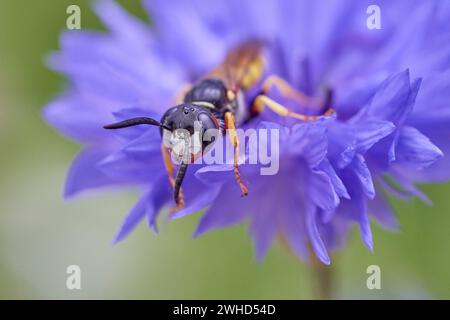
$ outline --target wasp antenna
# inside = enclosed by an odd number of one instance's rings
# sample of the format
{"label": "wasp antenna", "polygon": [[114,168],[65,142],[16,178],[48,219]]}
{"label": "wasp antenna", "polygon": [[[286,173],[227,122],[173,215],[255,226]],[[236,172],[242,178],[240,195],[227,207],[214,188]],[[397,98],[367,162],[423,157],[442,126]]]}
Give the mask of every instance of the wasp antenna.
{"label": "wasp antenna", "polygon": [[145,117],[140,117],[136,118],[133,118],[122,121],[115,123],[103,126],[104,129],[118,129],[133,126],[145,124],[150,125],[161,127],[165,129],[170,130],[171,129],[162,124],[158,121],[151,118]]}

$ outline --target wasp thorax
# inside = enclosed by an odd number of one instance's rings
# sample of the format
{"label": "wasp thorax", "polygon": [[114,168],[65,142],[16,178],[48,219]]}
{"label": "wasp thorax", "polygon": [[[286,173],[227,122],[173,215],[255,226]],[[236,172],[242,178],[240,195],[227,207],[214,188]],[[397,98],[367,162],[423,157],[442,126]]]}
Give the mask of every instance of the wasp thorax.
{"label": "wasp thorax", "polygon": [[218,110],[222,109],[227,102],[227,90],[224,84],[221,80],[215,79],[204,79],[195,85],[186,95],[184,100],[186,103],[205,102],[209,103],[213,106]]}

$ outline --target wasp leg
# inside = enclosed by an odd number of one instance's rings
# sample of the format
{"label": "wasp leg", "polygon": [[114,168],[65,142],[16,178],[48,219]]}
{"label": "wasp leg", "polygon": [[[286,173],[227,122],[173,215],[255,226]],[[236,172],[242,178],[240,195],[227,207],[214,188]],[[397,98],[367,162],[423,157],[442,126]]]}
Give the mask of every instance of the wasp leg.
{"label": "wasp leg", "polygon": [[[179,183],[178,189],[176,192],[176,185],[177,185],[176,181],[173,176],[174,174],[174,169],[169,153],[167,149],[163,144],[161,148],[165,167],[168,175],[169,181],[171,185],[174,190],[174,194],[177,194],[176,198],[175,196],[176,207],[171,210],[170,213],[174,213],[176,211],[180,209],[184,206],[184,195],[181,188],[181,183]],[[178,174],[177,177],[178,179]]]}
{"label": "wasp leg", "polygon": [[185,202],[184,201],[184,196],[182,192],[181,187],[183,181],[187,170],[188,164],[184,163],[182,163],[178,171],[175,182],[174,189],[174,200],[176,203],[176,207],[173,208],[169,213],[173,213],[179,210],[184,207]]}
{"label": "wasp leg", "polygon": [[234,175],[237,182],[241,190],[242,196],[248,195],[248,190],[244,183],[243,183],[241,175],[239,171],[238,165],[239,155],[239,141],[236,133],[235,120],[234,115],[230,112],[226,112],[224,116],[225,118],[225,127],[229,135],[231,141],[234,147]]}
{"label": "wasp leg", "polygon": [[313,108],[320,111],[325,110],[322,115],[330,115],[335,111],[330,107],[332,92],[328,88],[326,91],[325,98],[323,101],[319,101],[291,87],[290,84],[283,79],[275,75],[271,75],[263,82],[262,87],[261,94],[265,95],[269,92],[272,87],[276,87],[282,95],[299,103],[306,107]]}
{"label": "wasp leg", "polygon": [[266,106],[276,113],[282,116],[286,116],[296,118],[300,120],[307,121],[313,121],[318,119],[326,115],[331,115],[334,111],[331,109],[321,115],[306,115],[294,112],[277,102],[265,95],[261,94],[256,97],[253,103],[252,111],[258,113],[263,111]]}
{"label": "wasp leg", "polygon": [[183,85],[182,86],[175,98],[175,105],[178,105],[184,102],[184,99],[186,95],[192,88],[192,84],[188,83],[187,83]]}
{"label": "wasp leg", "polygon": [[270,75],[262,84],[262,93],[267,94],[272,87],[276,87],[280,91],[282,95],[298,102],[306,106],[312,106],[316,104],[316,101],[312,98],[301,92],[293,88],[283,79],[278,76],[274,75]]}

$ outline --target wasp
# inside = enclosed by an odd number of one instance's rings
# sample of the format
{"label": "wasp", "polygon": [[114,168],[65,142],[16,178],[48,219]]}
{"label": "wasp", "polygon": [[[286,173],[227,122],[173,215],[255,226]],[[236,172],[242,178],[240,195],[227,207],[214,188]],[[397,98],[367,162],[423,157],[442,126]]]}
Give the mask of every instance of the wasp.
{"label": "wasp", "polygon": [[[224,134],[228,133],[234,150],[234,176],[243,197],[249,192],[239,171],[239,142],[236,132],[236,127],[256,116],[267,107],[277,114],[305,121],[316,120],[321,117],[333,113],[333,109],[330,107],[331,91],[319,102],[301,92],[294,89],[283,79],[275,75],[264,77],[265,69],[265,62],[263,58],[263,43],[255,41],[250,41],[231,50],[222,63],[205,76],[195,83],[186,85],[177,96],[176,105],[168,109],[159,121],[148,117],[134,118],[103,126],[107,129],[116,129],[145,124],[159,127],[162,138],[167,133],[171,134],[180,129],[193,135],[194,123],[200,123],[200,134],[207,130],[214,129]],[[163,143],[161,149],[176,205],[172,212],[184,207],[184,198],[181,188],[190,161],[186,161],[184,154],[175,154],[176,159],[185,159],[180,162],[177,174],[174,179],[174,166],[170,156],[175,151]],[[306,115],[294,112],[271,98],[267,94],[274,86],[284,96],[300,103],[305,106],[311,106],[319,109],[319,115]],[[261,84],[261,89],[255,96],[250,104],[245,102],[244,95],[257,84]],[[202,142],[202,152],[190,155],[191,161],[201,156],[214,140]]]}

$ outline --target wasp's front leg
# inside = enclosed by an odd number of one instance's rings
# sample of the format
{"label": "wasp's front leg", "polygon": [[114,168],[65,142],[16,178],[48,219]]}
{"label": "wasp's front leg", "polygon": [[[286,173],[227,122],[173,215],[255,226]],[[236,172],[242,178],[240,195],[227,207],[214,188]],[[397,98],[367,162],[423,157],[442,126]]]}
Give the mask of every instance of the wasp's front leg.
{"label": "wasp's front leg", "polygon": [[[178,178],[179,174],[177,174],[177,181],[174,177],[174,169],[168,149],[162,144],[161,148],[164,164],[168,175],[169,181],[174,191],[174,199],[176,203],[176,207],[172,208],[170,212],[171,214],[179,210],[184,207],[185,202],[184,200],[184,196],[183,192],[181,188],[181,181],[183,180]],[[183,178],[185,171],[184,169]],[[180,181],[177,183],[178,180]]]}
{"label": "wasp's front leg", "polygon": [[230,112],[226,112],[224,116],[225,118],[225,127],[229,135],[231,141],[234,147],[234,175],[237,182],[241,190],[242,196],[248,195],[248,190],[243,181],[238,167],[239,155],[239,142],[236,131],[234,115]]}

